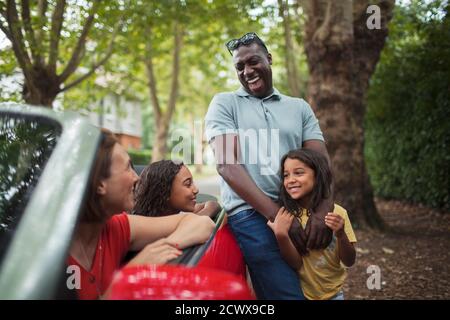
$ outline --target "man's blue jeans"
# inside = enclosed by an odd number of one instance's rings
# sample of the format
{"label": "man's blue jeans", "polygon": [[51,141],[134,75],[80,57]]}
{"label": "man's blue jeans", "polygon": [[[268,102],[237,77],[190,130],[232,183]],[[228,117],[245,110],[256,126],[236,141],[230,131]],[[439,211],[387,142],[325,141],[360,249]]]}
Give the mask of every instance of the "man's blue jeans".
{"label": "man's blue jeans", "polygon": [[284,300],[305,299],[300,287],[299,278],[297,272],[293,269],[283,260],[275,237],[272,231],[267,225],[267,219],[253,209],[249,209],[238,212],[228,218],[228,223],[238,242],[247,264],[249,268],[252,284],[258,299],[269,299]]}

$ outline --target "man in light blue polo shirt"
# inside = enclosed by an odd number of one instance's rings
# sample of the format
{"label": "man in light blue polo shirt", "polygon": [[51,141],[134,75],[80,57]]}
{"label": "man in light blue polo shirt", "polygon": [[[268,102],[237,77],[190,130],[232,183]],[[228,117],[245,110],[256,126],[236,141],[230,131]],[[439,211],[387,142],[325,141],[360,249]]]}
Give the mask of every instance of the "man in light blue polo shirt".
{"label": "man in light blue polo shirt", "polygon": [[[273,220],[279,209],[277,201],[281,182],[278,174],[281,157],[290,150],[303,147],[313,149],[322,153],[329,159],[318,121],[311,108],[304,100],[283,95],[272,86],[272,57],[262,40],[254,33],[248,33],[241,38],[229,41],[226,46],[232,55],[235,68],[242,87],[234,92],[218,93],[211,102],[205,119],[206,137],[214,150],[218,171],[221,177],[221,194],[223,205],[228,213],[228,222],[241,248],[250,272],[253,286],[259,299],[304,299],[300,289],[298,275],[282,258],[274,235],[266,224],[268,219]],[[331,230],[325,226],[324,217],[333,207],[333,196],[320,205],[304,231],[295,219],[290,231],[290,236],[300,254],[305,255],[309,249],[318,249],[325,248],[331,240]]]}

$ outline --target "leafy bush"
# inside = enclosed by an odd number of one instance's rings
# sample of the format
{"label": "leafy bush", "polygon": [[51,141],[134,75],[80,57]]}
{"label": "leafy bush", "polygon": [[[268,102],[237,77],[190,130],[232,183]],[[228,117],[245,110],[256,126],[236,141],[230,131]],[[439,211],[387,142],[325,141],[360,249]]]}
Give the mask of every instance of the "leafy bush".
{"label": "leafy bush", "polygon": [[391,24],[390,37],[372,81],[368,96],[368,107],[365,121],[366,147],[365,151],[367,165],[372,184],[376,195],[388,198],[406,199],[442,209],[450,209],[450,180],[449,176],[450,152],[450,42],[450,19],[448,11],[445,18],[434,19],[429,14],[426,19],[411,9],[402,8],[397,10],[397,15]]}
{"label": "leafy bush", "polygon": [[133,164],[136,165],[146,165],[150,163],[151,159],[151,150],[145,150],[147,149],[142,150],[130,149],[128,152],[132,161]]}

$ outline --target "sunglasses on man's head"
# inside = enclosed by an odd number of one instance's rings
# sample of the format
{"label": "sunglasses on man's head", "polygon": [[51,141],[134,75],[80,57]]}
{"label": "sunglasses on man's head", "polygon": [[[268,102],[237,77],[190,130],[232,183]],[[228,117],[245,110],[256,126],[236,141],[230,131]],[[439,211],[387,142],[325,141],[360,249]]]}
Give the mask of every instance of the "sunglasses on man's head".
{"label": "sunglasses on man's head", "polygon": [[232,56],[232,52],[242,45],[248,45],[255,41],[262,45],[266,50],[267,52],[267,48],[264,43],[257,35],[255,32],[249,32],[240,38],[231,40],[226,43],[226,47]]}

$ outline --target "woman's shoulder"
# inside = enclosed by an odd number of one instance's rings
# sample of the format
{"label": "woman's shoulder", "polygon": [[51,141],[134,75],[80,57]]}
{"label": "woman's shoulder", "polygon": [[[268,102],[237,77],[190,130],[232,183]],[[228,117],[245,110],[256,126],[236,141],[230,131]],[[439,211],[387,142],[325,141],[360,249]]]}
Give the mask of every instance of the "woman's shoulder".
{"label": "woman's shoulder", "polygon": [[118,246],[119,250],[121,254],[127,250],[130,242],[131,231],[130,226],[128,215],[125,211],[119,214],[116,214],[109,219],[103,232],[102,237],[107,240],[109,244],[114,246]]}
{"label": "woman's shoulder", "polygon": [[109,223],[115,224],[119,223],[123,223],[124,222],[128,223],[128,214],[125,212],[121,212],[123,213],[116,214],[111,217],[108,222]]}
{"label": "woman's shoulder", "polygon": [[110,233],[112,232],[116,232],[115,230],[119,229],[122,231],[128,231],[129,234],[130,224],[127,212],[121,212],[123,213],[113,215],[107,222],[106,225],[106,232]]}

